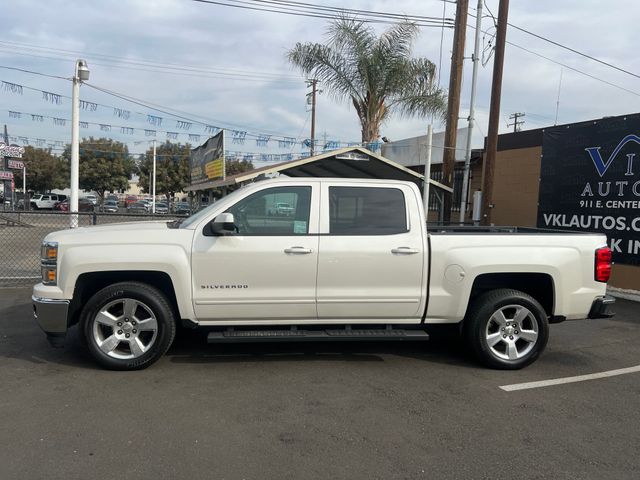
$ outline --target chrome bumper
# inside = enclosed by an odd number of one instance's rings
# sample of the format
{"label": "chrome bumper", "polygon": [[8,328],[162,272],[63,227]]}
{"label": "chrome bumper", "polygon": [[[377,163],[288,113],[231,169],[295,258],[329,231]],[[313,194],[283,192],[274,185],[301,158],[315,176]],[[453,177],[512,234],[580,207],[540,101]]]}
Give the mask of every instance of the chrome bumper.
{"label": "chrome bumper", "polygon": [[49,335],[55,335],[59,336],[65,334],[67,330],[67,318],[70,300],[42,298],[32,295],[33,309],[34,317],[42,330]]}

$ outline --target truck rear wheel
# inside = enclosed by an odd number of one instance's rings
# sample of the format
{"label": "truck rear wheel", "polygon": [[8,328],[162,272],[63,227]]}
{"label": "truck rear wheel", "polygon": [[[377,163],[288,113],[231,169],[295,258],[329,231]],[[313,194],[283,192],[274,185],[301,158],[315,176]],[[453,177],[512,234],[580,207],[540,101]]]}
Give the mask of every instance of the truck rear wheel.
{"label": "truck rear wheel", "polygon": [[81,325],[88,349],[95,360],[103,367],[114,370],[139,370],[147,367],[159,359],[168,350],[175,336],[176,326],[173,310],[163,293],[147,284],[136,282],[122,282],[105,287],[90,298],[82,312]]}
{"label": "truck rear wheel", "polygon": [[548,339],[548,317],[542,306],[532,297],[520,291],[507,289],[498,289],[483,294],[472,303],[464,322],[464,336],[467,343],[477,358],[488,367],[499,369],[520,369],[534,362],[545,349]]}

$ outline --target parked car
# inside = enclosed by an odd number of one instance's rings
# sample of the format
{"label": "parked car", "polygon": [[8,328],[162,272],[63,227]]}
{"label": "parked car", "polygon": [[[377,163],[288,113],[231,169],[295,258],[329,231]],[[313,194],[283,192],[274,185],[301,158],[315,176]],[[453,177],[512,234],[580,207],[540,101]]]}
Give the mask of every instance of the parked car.
{"label": "parked car", "polygon": [[[89,200],[85,198],[78,198],[78,212],[95,212],[95,205]],[[54,210],[66,212],[70,211],[69,207],[70,201],[68,199],[61,202],[55,203]]]}
{"label": "parked car", "polygon": [[58,194],[36,194],[31,197],[30,201],[30,205],[33,210],[44,209],[53,209],[57,202],[64,201],[64,199],[59,198]]}
{"label": "parked car", "polygon": [[112,200],[106,199],[102,207],[102,211],[106,213],[117,213],[119,209],[117,200]]}
{"label": "parked car", "polygon": [[155,207],[155,213],[158,214],[167,214],[169,213],[169,209],[167,204],[163,202],[156,202]]}
{"label": "parked car", "polygon": [[187,214],[187,215],[191,214],[191,208],[188,202],[178,202],[173,205],[173,212],[176,214],[182,215]]}
{"label": "parked car", "polygon": [[140,201],[129,205],[127,208],[127,213],[138,214],[144,214],[149,212],[147,205],[145,202]]}
{"label": "parked car", "polygon": [[92,202],[93,205],[97,205],[97,196],[92,194],[87,194],[82,197]]}
{"label": "parked car", "polygon": [[138,201],[137,197],[133,195],[128,195],[125,197],[124,204],[125,208],[127,208]]}
{"label": "parked car", "polygon": [[291,205],[287,203],[279,202],[274,205],[274,211],[275,215],[280,216],[292,216],[294,213],[294,209]]}
{"label": "parked car", "polygon": [[[427,340],[430,324],[450,324],[458,326],[469,349],[486,367],[517,370],[535,361],[545,350],[552,322],[611,316],[612,298],[605,294],[611,270],[611,252],[604,234],[560,232],[512,227],[446,228],[428,230],[420,191],[416,183],[387,180],[282,177],[255,183],[233,192],[201,212],[181,221],[121,223],[89,229],[56,231],[46,236],[42,246],[42,281],[33,288],[34,313],[39,324],[53,344],[61,345],[68,328],[78,321],[90,353],[99,364],[109,369],[130,370],[145,368],[160,358],[173,342],[178,322],[208,329],[208,342],[319,340]],[[296,217],[264,222],[265,208],[284,192],[295,198]],[[571,330],[580,331],[580,322],[572,322]]]}

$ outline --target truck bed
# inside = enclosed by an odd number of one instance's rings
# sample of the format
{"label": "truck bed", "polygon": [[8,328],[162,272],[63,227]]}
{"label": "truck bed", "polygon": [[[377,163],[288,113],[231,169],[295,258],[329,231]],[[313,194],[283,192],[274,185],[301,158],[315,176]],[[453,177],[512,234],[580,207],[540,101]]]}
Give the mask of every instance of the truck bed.
{"label": "truck bed", "polygon": [[581,231],[575,231],[535,228],[536,227],[505,226],[498,226],[448,225],[444,226],[436,223],[431,223],[427,222],[427,229],[429,233],[434,235],[449,234],[470,234],[475,235],[498,234],[544,235],[570,234],[573,235],[598,235],[598,233],[593,233]]}

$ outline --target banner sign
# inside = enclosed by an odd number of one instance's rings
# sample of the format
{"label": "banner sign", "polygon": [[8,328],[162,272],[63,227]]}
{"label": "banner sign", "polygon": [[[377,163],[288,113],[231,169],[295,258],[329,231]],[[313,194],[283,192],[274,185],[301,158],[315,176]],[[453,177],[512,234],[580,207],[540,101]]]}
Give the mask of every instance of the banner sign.
{"label": "banner sign", "polygon": [[24,162],[17,160],[8,160],[7,164],[9,169],[23,169],[24,167]]}
{"label": "banner sign", "polygon": [[210,138],[202,145],[192,150],[190,155],[191,175],[191,186],[214,180],[223,179],[225,175],[224,144],[224,129],[217,134]]}
{"label": "banner sign", "polygon": [[4,142],[0,142],[0,156],[15,158],[21,158],[25,151],[24,147],[13,145],[8,145]]}
{"label": "banner sign", "polygon": [[14,177],[13,172],[5,171],[0,171],[0,180],[13,180]]}
{"label": "banner sign", "polygon": [[606,234],[613,253],[613,260],[620,264],[640,265],[640,114],[608,118],[601,120],[545,129],[543,133],[542,155],[537,225],[541,228],[597,232]]}

